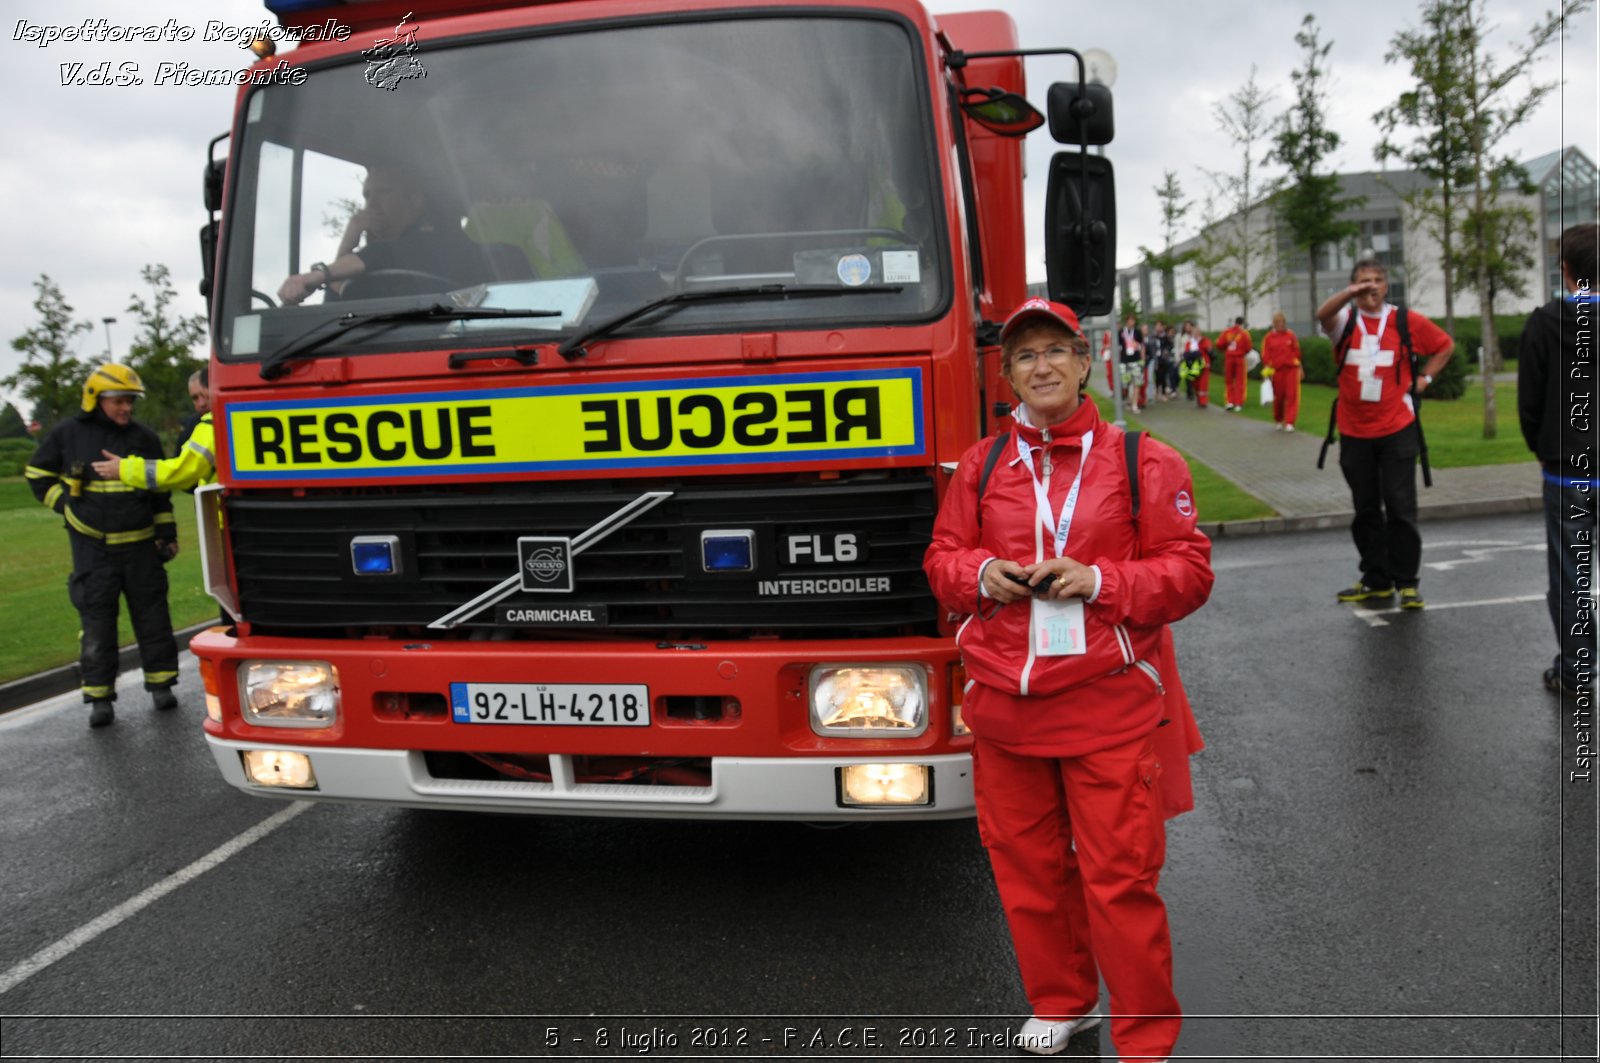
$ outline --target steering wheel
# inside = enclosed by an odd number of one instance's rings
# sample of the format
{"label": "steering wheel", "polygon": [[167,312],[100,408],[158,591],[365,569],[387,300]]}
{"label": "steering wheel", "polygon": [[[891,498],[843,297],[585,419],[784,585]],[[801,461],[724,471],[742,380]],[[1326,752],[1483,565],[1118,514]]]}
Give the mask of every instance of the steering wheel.
{"label": "steering wheel", "polygon": [[429,271],[399,268],[387,268],[362,273],[346,281],[342,295],[344,300],[385,296],[398,296],[446,291],[460,286],[456,280]]}
{"label": "steering wheel", "polygon": [[249,293],[253,299],[258,299],[264,303],[267,308],[275,308],[277,304],[270,296],[263,292],[252,288]]}

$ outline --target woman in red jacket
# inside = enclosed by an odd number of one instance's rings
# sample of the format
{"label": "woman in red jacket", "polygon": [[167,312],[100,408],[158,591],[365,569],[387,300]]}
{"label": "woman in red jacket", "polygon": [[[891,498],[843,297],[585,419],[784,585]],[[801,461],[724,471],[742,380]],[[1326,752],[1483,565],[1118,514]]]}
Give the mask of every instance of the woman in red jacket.
{"label": "woman in red jacket", "polygon": [[1164,800],[1155,733],[1175,714],[1173,732],[1187,731],[1193,720],[1167,700],[1173,662],[1167,626],[1204,604],[1212,584],[1209,541],[1197,529],[1189,471],[1175,451],[1149,438],[1141,439],[1137,472],[1142,506],[1134,519],[1123,431],[1105,422],[1084,395],[1092,364],[1074,311],[1042,299],[1028,299],[1002,328],[1002,369],[1020,401],[979,499],[978,481],[995,439],[981,440],[964,454],[942,506],[924,565],[938,600],[968,617],[957,635],[969,680],[962,716],[973,731],[978,828],[988,850],[1033,1015],[1017,1034],[1016,1046],[1042,1054],[1060,1052],[1073,1032],[1098,1023],[1098,984],[1103,975],[1110,992],[1113,1037],[1121,1059],[1162,1060],[1171,1054],[1182,1020],[1172,986],[1170,934],[1156,883],[1164,858]]}
{"label": "woman in red jacket", "polygon": [[1262,354],[1264,374],[1272,380],[1275,430],[1293,432],[1298,414],[1300,394],[1301,362],[1300,349],[1296,335],[1287,328],[1285,314],[1277,311],[1273,316],[1271,329],[1263,339]]}

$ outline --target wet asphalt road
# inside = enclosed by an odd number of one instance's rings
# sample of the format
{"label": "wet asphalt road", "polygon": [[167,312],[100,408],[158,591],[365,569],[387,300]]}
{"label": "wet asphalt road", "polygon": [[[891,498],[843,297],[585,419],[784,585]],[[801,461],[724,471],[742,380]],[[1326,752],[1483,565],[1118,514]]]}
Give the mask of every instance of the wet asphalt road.
{"label": "wet asphalt road", "polygon": [[[7,1057],[454,1056],[648,1054],[671,1057],[873,1058],[890,1054],[1014,1055],[996,1040],[1026,1011],[987,866],[970,823],[816,830],[805,826],[482,817],[348,806],[294,806],[247,797],[221,785],[200,736],[198,682],[186,660],[181,713],[156,716],[126,687],[116,727],[89,733],[81,706],[64,697],[0,718],[0,1047]],[[1210,748],[1194,761],[1198,809],[1171,824],[1164,890],[1173,922],[1179,995],[1189,1016],[1176,1058],[1591,1058],[1595,1039],[1594,1010],[1594,783],[1572,782],[1571,713],[1538,684],[1553,642],[1543,598],[1545,562],[1538,514],[1425,525],[1426,613],[1402,615],[1334,605],[1332,592],[1355,577],[1353,549],[1342,531],[1219,542],[1214,599],[1176,632],[1184,676]],[[198,872],[194,863],[265,822],[271,832]],[[1112,1058],[1109,1037],[1096,1030],[1074,1041],[1071,1055]]]}

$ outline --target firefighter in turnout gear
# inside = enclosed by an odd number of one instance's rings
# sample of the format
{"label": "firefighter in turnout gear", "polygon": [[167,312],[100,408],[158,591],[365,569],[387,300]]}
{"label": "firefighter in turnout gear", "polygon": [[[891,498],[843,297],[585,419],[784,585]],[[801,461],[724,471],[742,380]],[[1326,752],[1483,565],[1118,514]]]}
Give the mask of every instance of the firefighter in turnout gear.
{"label": "firefighter in turnout gear", "polygon": [[33,455],[25,474],[37,498],[65,519],[73,562],[68,593],[81,618],[80,666],[83,698],[91,706],[90,727],[111,724],[118,666],[117,623],[119,596],[127,598],[130,619],[139,647],[146,689],[151,691],[155,709],[172,709],[178,704],[172,689],[178,678],[178,656],[167,604],[168,580],[162,564],[178,553],[177,530],[168,493],[137,490],[115,479],[100,477],[92,467],[108,451],[159,460],[163,452],[156,432],[132,419],[133,404],[145,392],[138,374],[128,367],[109,363],[96,367],[84,384],[80,414],[56,426]]}

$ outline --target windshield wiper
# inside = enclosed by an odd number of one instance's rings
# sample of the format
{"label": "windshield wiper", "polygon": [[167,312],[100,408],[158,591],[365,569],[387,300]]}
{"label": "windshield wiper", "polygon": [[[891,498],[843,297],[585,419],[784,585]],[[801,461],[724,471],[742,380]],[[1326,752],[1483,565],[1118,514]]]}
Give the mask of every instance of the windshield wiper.
{"label": "windshield wiper", "polygon": [[612,334],[623,326],[655,311],[700,302],[722,302],[869,294],[893,294],[903,290],[903,285],[880,284],[845,287],[826,285],[800,285],[767,284],[755,286],[735,287],[676,292],[652,299],[618,316],[576,333],[557,348],[557,353],[569,360],[585,356],[587,343]]}
{"label": "windshield wiper", "polygon": [[499,318],[560,317],[561,311],[508,308],[467,308],[444,304],[434,304],[429,306],[363,314],[351,312],[321,322],[275,351],[262,362],[258,373],[262,379],[270,380],[282,375],[290,361],[311,355],[328,343],[358,328],[365,326],[382,326],[386,328],[409,323]]}

